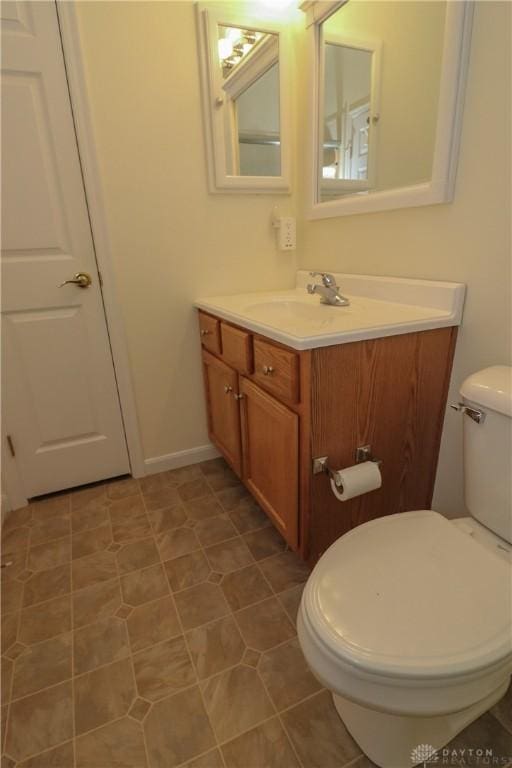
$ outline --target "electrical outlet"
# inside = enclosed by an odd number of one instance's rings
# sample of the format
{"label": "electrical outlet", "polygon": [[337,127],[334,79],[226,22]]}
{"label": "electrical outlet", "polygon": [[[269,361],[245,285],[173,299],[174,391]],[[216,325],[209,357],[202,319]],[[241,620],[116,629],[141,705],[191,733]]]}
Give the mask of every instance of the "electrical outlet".
{"label": "electrical outlet", "polygon": [[279,249],[284,251],[293,250],[296,248],[296,222],[294,217],[280,217],[279,236]]}

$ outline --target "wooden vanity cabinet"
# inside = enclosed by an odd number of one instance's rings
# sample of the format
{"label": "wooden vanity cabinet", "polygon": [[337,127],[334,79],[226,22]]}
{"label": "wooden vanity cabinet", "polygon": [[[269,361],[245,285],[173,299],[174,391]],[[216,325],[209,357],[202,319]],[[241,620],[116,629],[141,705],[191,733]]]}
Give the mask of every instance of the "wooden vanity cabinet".
{"label": "wooden vanity cabinet", "polygon": [[[430,508],[457,330],[455,326],[301,351],[294,350],[208,315],[207,323],[200,311],[200,328],[219,329],[219,349],[211,355],[211,334],[202,334],[204,371],[210,438],[292,547],[312,566],[327,547],[346,531],[373,518],[402,511]],[[326,455],[333,469],[354,465],[356,447],[370,445],[374,456],[381,460],[382,488],[344,503],[333,496],[326,474],[312,475],[312,458]],[[228,339],[225,358],[222,339]]]}

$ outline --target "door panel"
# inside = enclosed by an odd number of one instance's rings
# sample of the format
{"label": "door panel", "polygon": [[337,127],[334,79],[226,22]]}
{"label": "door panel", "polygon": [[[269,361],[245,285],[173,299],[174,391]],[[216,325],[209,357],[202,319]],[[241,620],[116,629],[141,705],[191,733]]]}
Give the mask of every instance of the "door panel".
{"label": "door panel", "polygon": [[[117,391],[71,111],[55,5],[50,2],[1,3],[2,71],[2,336],[4,375],[3,423],[16,448],[16,465],[28,497],[129,472],[129,464]],[[90,287],[84,289],[72,284],[58,287],[79,272],[87,272],[93,281]]]}
{"label": "door panel", "polygon": [[298,516],[299,416],[287,408],[244,377],[240,377],[240,390],[243,395],[242,403],[242,427],[244,478],[246,485],[269,515],[292,548],[298,548]]}
{"label": "door panel", "polygon": [[240,415],[238,402],[234,397],[238,387],[238,376],[236,372],[219,360],[203,350],[203,364],[208,411],[209,434],[211,439],[222,452],[237,474],[241,475],[241,450],[240,427]]}

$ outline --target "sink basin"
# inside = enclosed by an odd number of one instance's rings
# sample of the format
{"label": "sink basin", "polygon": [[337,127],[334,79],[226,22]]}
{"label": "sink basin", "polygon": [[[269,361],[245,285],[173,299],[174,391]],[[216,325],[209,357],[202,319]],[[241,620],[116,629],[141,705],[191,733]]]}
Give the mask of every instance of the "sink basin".
{"label": "sink basin", "polygon": [[307,285],[311,278],[307,272],[299,271],[295,289],[214,297],[195,300],[195,306],[226,321],[268,337],[296,349],[301,350],[399,334],[457,325],[461,322],[465,288],[463,284],[402,278],[341,274],[334,276],[344,295],[350,299],[350,306],[333,306],[321,304],[318,296],[307,294]]}

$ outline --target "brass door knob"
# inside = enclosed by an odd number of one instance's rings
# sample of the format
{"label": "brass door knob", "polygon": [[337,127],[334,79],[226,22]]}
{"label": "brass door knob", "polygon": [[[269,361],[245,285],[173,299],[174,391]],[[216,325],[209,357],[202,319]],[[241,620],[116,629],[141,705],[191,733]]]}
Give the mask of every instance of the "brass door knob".
{"label": "brass door knob", "polygon": [[90,286],[92,282],[91,276],[85,272],[79,272],[75,274],[74,279],[66,280],[58,286],[61,287],[68,284],[74,284],[81,288],[86,288]]}

